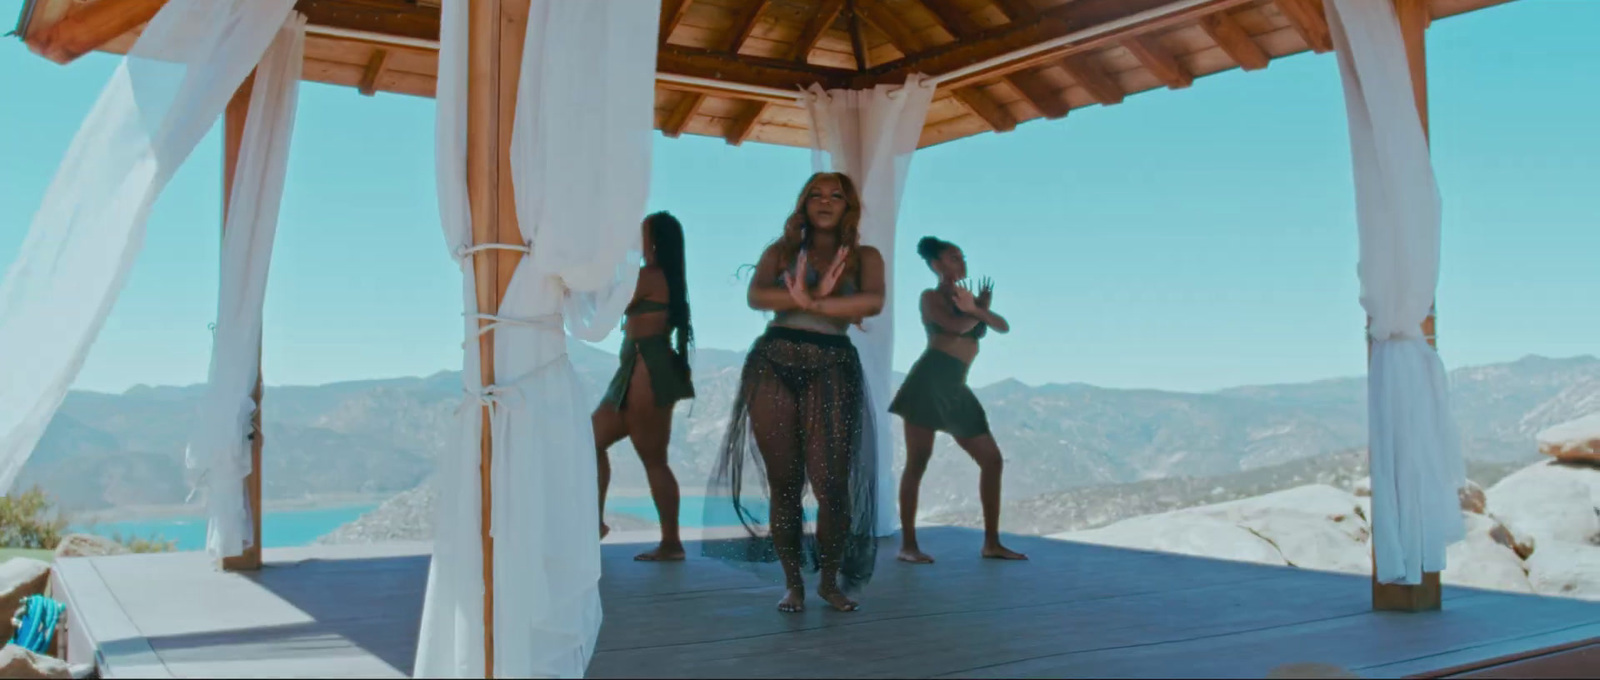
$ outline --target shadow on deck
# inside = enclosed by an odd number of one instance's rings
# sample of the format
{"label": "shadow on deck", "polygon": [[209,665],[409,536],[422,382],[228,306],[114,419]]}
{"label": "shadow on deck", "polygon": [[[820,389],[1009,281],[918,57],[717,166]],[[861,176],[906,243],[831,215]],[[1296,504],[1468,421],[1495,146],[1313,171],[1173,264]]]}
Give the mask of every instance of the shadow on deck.
{"label": "shadow on deck", "polygon": [[[895,562],[892,540],[884,542],[874,580],[861,595],[863,610],[848,614],[831,612],[814,596],[806,613],[782,616],[773,609],[781,594],[773,569],[761,575],[698,558],[677,564],[638,563],[630,558],[641,546],[609,543],[603,547],[605,621],[589,677],[1265,677],[1288,664],[1328,664],[1365,676],[1391,677],[1454,668],[1600,637],[1600,603],[1447,587],[1444,611],[1419,614],[1373,613],[1368,578],[1022,537],[1006,541],[1034,558],[1026,563],[979,560],[980,534],[966,529],[928,527],[919,534],[938,565],[916,566]],[[202,553],[140,555],[64,560],[57,565],[56,584],[72,608],[68,659],[87,662],[97,649],[102,670],[113,677],[397,677],[410,675],[428,567],[427,543],[267,550],[268,566],[252,576],[218,573]]]}

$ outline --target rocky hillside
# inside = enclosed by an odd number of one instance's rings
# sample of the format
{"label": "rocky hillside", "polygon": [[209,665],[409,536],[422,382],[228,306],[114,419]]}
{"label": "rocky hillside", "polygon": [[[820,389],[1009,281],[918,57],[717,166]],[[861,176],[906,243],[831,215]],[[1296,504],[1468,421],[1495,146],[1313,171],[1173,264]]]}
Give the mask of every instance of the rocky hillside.
{"label": "rocky hillside", "polygon": [[[1106,389],[1077,384],[1030,387],[1011,380],[979,389],[1007,461],[1007,498],[1022,499],[1065,490],[1173,478],[1203,478],[1254,470],[1362,446],[1365,442],[1365,380],[1356,378],[1304,384],[1243,388],[1205,394]],[[433,470],[461,394],[456,374],[446,373],[428,377],[267,389],[265,404],[264,493],[269,500],[352,493],[396,493],[418,486]],[[140,387],[119,395],[72,392],[23,473],[21,483],[40,483],[69,510],[180,503],[189,492],[182,465],[183,450],[203,387]],[[1452,396],[1469,458],[1489,462],[1522,461],[1531,455],[1534,432],[1600,405],[1600,359],[1548,359],[1533,357],[1516,362],[1454,371]],[[678,409],[671,454],[687,494],[703,485],[725,428],[742,357],[734,352],[703,350],[695,355],[698,399]],[[942,437],[923,490],[924,510],[935,514],[975,509],[976,469],[949,440]],[[599,394],[615,365],[615,356],[579,344],[573,348],[574,363],[593,396]],[[643,489],[643,474],[626,442],[614,449],[616,488]]]}
{"label": "rocky hillside", "polygon": [[[1551,462],[1536,463],[1499,480],[1480,496],[1463,497],[1463,513],[1468,532],[1467,539],[1450,547],[1443,579],[1447,584],[1600,600],[1600,468]],[[1352,491],[1325,484],[1311,484],[1252,498],[1127,519],[1101,528],[1055,534],[1054,538],[1130,548],[1360,574],[1370,573],[1370,498],[1363,496],[1359,483]]]}

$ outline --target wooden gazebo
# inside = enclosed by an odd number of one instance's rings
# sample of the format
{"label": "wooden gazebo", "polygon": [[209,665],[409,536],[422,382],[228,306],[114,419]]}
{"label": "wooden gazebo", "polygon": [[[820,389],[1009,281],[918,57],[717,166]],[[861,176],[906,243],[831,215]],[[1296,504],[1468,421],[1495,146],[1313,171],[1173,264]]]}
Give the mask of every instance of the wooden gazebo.
{"label": "wooden gazebo", "polygon": [[[920,135],[920,148],[987,132],[1005,133],[1030,120],[1066,118],[1077,107],[1113,105],[1145,90],[1189,88],[1197,78],[1233,69],[1262,70],[1275,58],[1334,49],[1322,0],[662,0],[655,96],[655,127],[669,138],[689,134],[724,138],[732,146],[752,141],[808,148],[814,144],[808,115],[798,96],[810,86],[853,90],[899,85],[917,73],[938,87]],[[441,0],[299,0],[295,8],[307,18],[303,80],[349,87],[368,97],[383,92],[428,97],[435,95],[440,24]],[[528,0],[470,0],[468,167],[474,242],[522,244],[511,202],[507,154]],[[60,64],[94,51],[125,53],[165,0],[26,0],[15,32],[33,51]],[[1371,0],[1393,3],[1401,25],[1419,113],[1428,128],[1424,34],[1431,21],[1504,3],[1510,0]],[[500,250],[477,253],[478,308],[491,314],[499,305],[521,253]],[[1439,575],[1431,572],[1420,586],[1373,585],[1373,608],[1415,611],[1440,607]],[[257,436],[247,491],[255,512],[255,547],[224,565],[233,571],[260,567],[260,440]],[[237,96],[226,112],[225,176],[230,177],[249,98]],[[483,335],[483,384],[494,384],[493,335]],[[486,573],[488,599],[492,602],[493,573]],[[1433,341],[1431,315],[1423,332]],[[484,465],[490,464],[485,434]]]}

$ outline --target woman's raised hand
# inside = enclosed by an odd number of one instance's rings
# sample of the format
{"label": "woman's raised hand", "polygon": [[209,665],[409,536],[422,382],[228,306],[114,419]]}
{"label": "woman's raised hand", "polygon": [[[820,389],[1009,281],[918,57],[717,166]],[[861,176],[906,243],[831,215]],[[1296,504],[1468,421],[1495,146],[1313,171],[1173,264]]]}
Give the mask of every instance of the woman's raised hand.
{"label": "woman's raised hand", "polygon": [[965,283],[962,283],[955,286],[952,295],[952,300],[957,309],[966,314],[972,314],[979,308],[976,299]]}
{"label": "woman's raised hand", "polygon": [[807,266],[807,254],[803,251],[799,254],[794,270],[785,273],[783,278],[787,289],[791,297],[800,309],[808,309],[814,304],[812,296],[806,289],[804,272]]}
{"label": "woman's raised hand", "polygon": [[817,297],[827,297],[831,295],[844,271],[849,253],[849,248],[841,248],[836,253],[833,262],[822,279],[817,291]]}

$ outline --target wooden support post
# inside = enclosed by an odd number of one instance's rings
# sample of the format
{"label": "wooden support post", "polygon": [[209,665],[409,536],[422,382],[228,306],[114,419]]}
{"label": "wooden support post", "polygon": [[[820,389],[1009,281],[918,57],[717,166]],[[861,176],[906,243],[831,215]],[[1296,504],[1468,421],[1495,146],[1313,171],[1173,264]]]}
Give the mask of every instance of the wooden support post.
{"label": "wooden support post", "polygon": [[[244,480],[245,494],[250,508],[253,540],[241,555],[222,559],[222,569],[229,571],[250,571],[261,569],[262,517],[262,451],[263,441],[261,419],[262,382],[260,374],[260,358],[258,353],[258,379],[252,394],[255,407],[251,421],[251,451],[250,472]],[[241,85],[225,109],[223,176],[223,223],[225,229],[227,213],[231,202],[234,177],[248,113],[254,78],[253,73]]]}
{"label": "wooden support post", "polygon": [[[1425,31],[1431,20],[1427,0],[1393,0],[1405,45],[1417,107],[1424,133],[1428,135],[1429,127],[1425,48]],[[1424,572],[1422,584],[1416,585],[1381,584],[1377,581],[1375,563],[1372,581],[1372,606],[1374,610],[1412,612],[1438,610],[1442,607],[1442,599],[1440,574],[1436,572]],[[1422,326],[1422,331],[1429,344],[1436,347],[1434,313],[1431,309]],[[1371,343],[1369,338],[1368,353],[1370,359]]]}
{"label": "wooden support post", "polygon": [[[510,157],[517,84],[529,11],[530,0],[471,0],[469,8],[467,159],[467,179],[474,244],[494,243],[523,244],[515,213]],[[489,409],[484,409],[480,454],[481,530],[483,570],[485,678],[494,678],[494,546],[492,536],[492,454]],[[492,249],[474,254],[476,298],[480,313],[496,314],[522,254],[516,251]],[[479,336],[482,384],[495,384],[494,333]]]}

